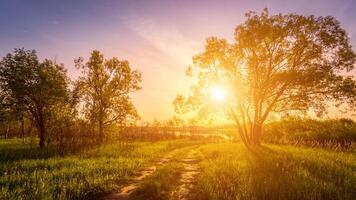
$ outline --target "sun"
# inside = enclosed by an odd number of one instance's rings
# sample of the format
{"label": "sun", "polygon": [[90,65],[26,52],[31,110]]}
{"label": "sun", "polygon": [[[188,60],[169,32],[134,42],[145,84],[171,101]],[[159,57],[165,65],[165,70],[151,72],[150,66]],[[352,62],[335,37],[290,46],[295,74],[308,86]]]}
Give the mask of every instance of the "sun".
{"label": "sun", "polygon": [[222,87],[214,87],[210,89],[211,98],[216,102],[224,102],[226,99],[228,95],[228,93],[227,89],[226,89]]}

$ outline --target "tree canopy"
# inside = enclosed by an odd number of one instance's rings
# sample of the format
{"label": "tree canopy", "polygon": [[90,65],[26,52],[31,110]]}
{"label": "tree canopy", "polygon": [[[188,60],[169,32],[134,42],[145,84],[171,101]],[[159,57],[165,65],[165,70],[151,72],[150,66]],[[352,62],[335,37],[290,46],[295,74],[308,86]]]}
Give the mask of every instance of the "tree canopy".
{"label": "tree canopy", "polygon": [[307,16],[292,14],[285,14],[269,15],[267,8],[260,14],[250,12],[246,14],[247,20],[236,27],[233,42],[215,37],[211,37],[207,39],[204,51],[193,57],[193,66],[188,68],[188,74],[197,78],[197,82],[192,88],[191,94],[187,97],[178,96],[175,102],[178,111],[184,107],[197,110],[206,110],[207,89],[213,85],[222,85],[230,90],[231,97],[226,105],[229,115],[235,122],[242,141],[247,145],[260,143],[262,132],[262,125],[272,113],[277,115],[306,113],[307,111],[312,110],[321,115],[327,111],[327,106],[335,102],[338,106],[341,103],[349,105],[354,111],[356,103],[356,86],[354,76],[344,76],[346,72],[351,71],[354,67],[356,56],[351,47],[347,33],[336,19],[330,16],[325,17]]}
{"label": "tree canopy", "polygon": [[7,54],[0,63],[0,83],[2,94],[4,97],[3,102],[5,106],[14,110],[27,113],[30,118],[36,125],[40,138],[40,146],[43,147],[47,136],[47,123],[52,114],[53,107],[59,103],[68,101],[68,87],[67,89],[68,79],[64,67],[46,59],[42,62],[39,61],[35,50],[32,51],[23,49],[15,49],[13,54]]}
{"label": "tree canopy", "polygon": [[104,139],[104,128],[109,125],[114,123],[125,124],[129,120],[134,120],[140,117],[130,99],[130,93],[140,89],[141,77],[141,73],[136,70],[132,70],[128,61],[119,59],[114,57],[105,61],[103,54],[96,50],[92,52],[88,62],[84,63],[82,58],[76,59],[76,66],[82,70],[82,76],[77,80],[76,85],[84,103],[85,107],[84,111],[87,118],[97,125],[99,130],[100,138]]}

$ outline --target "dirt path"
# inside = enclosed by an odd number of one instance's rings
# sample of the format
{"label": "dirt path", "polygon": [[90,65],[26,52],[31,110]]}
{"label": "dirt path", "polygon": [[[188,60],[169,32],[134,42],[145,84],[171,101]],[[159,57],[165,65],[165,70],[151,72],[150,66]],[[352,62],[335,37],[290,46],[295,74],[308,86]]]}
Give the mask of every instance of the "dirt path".
{"label": "dirt path", "polygon": [[198,163],[199,161],[196,157],[197,152],[195,148],[189,152],[186,157],[180,162],[183,162],[184,167],[184,171],[183,171],[180,179],[180,183],[181,183],[171,194],[171,200],[186,200],[190,199],[190,192],[195,183],[195,179],[199,172],[199,167]]}
{"label": "dirt path", "polygon": [[174,155],[178,153],[180,149],[176,149],[167,154],[162,158],[159,161],[155,162],[148,167],[141,171],[135,176],[131,179],[130,183],[122,188],[120,192],[110,194],[104,197],[103,196],[103,200],[124,200],[128,199],[129,195],[136,189],[141,181],[149,176],[151,176],[157,169],[159,167],[169,162],[170,162]]}

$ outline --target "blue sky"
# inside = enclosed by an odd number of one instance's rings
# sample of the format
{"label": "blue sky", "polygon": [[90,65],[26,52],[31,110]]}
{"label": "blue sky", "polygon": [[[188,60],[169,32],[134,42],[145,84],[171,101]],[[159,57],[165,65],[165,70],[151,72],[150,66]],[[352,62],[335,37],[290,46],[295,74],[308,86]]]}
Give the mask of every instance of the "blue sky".
{"label": "blue sky", "polygon": [[206,36],[217,36],[232,39],[235,25],[244,22],[244,14],[248,11],[253,10],[258,12],[267,7],[271,13],[288,13],[293,12],[306,15],[313,14],[319,16],[331,15],[340,21],[342,26],[349,34],[352,45],[356,47],[356,1],[330,1],[326,0],[292,1],[288,0],[276,1],[217,1],[191,1],[183,0],[171,1],[167,0],[163,1],[107,0],[98,1],[88,0],[63,1],[49,0],[0,0],[0,57],[16,48],[21,47],[28,49],[36,49],[40,57],[55,59],[59,62],[64,63],[72,78],[77,77],[78,73],[73,64],[73,59],[83,55],[85,59],[94,48],[100,50],[108,57],[116,56],[121,59],[128,59],[133,67],[143,72],[143,89],[133,96],[133,100],[144,120],[161,119],[167,119],[173,115],[172,101],[177,94],[188,92],[190,79],[185,76],[185,70],[191,61],[192,56],[202,50]]}

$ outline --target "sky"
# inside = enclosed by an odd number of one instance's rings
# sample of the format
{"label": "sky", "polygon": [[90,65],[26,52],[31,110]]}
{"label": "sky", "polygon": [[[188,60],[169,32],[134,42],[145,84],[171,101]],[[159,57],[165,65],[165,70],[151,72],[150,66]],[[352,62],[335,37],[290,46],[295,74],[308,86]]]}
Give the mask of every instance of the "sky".
{"label": "sky", "polygon": [[58,63],[63,63],[68,70],[69,76],[73,79],[78,78],[79,72],[74,66],[74,59],[81,56],[87,58],[92,50],[96,49],[102,51],[106,58],[116,57],[129,61],[132,68],[137,69],[142,72],[142,90],[132,94],[133,101],[143,120],[166,120],[173,116],[174,112],[172,102],[177,94],[187,94],[192,80],[184,74],[186,69],[191,62],[191,57],[202,51],[207,37],[212,36],[222,37],[232,40],[235,26],[245,21],[245,12],[252,11],[261,12],[264,8],[268,8],[271,14],[282,13],[294,13],[308,15],[324,16],[331,15],[341,22],[341,26],[348,32],[351,43],[356,51],[356,1],[348,0],[306,0],[302,1],[292,0],[267,0],[263,1],[243,0],[220,1],[180,0],[149,0],[96,0],[77,0],[73,1],[65,0],[0,0],[0,58],[17,48],[35,49],[41,59],[46,58],[55,59]]}

